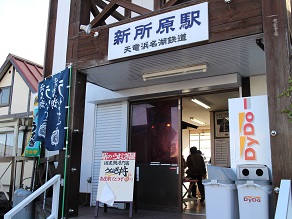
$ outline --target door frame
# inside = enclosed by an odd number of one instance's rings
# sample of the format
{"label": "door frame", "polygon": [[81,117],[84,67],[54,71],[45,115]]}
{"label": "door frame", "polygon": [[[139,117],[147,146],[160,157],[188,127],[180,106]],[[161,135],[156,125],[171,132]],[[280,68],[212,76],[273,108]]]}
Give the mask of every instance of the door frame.
{"label": "door frame", "polygon": [[[183,210],[182,199],[182,175],[181,170],[182,166],[181,164],[182,158],[181,160],[182,154],[182,132],[181,128],[182,116],[182,96],[180,95],[174,95],[176,96],[164,97],[159,97],[155,98],[155,101],[166,100],[175,100],[175,98],[178,102],[178,125],[177,123],[178,131],[178,156],[177,163],[178,161],[177,171],[177,175],[178,191],[177,189],[178,204],[177,208],[181,214]],[[128,140],[129,138],[128,145],[128,150],[131,151],[132,149],[131,140],[131,130],[130,126],[132,118],[132,105],[135,104],[144,103],[148,101],[153,101],[153,99],[151,99],[145,98],[147,99],[139,100],[135,100],[129,101],[129,122],[128,120],[129,127]],[[136,191],[134,191],[134,197],[136,200]],[[137,185],[134,185],[135,190],[137,189]],[[136,179],[135,182],[137,182]]]}

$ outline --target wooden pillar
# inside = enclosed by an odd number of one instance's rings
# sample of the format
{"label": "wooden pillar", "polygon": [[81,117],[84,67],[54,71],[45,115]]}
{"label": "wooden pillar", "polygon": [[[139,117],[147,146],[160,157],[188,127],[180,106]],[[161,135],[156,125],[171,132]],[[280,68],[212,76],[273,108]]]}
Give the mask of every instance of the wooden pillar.
{"label": "wooden pillar", "polygon": [[50,76],[52,74],[52,70],[54,54],[55,32],[56,30],[57,8],[58,6],[58,0],[50,0],[50,6],[49,10],[48,19],[47,31],[45,52],[44,63],[44,77]]}
{"label": "wooden pillar", "polygon": [[70,113],[71,122],[69,128],[69,142],[67,152],[68,156],[67,163],[66,179],[65,186],[66,193],[65,200],[65,214],[66,218],[76,216],[78,215],[79,194],[80,180],[81,159],[82,149],[83,128],[84,116],[85,100],[86,84],[86,75],[82,74],[78,72],[73,67],[72,72],[72,79]]}
{"label": "wooden pillar", "polygon": [[90,0],[71,0],[69,27],[68,37],[67,58],[67,63],[72,63],[72,79],[71,84],[70,107],[70,117],[69,134],[67,154],[68,155],[65,188],[65,218],[78,216],[79,191],[80,183],[81,155],[82,149],[83,126],[84,120],[85,97],[87,76],[77,71],[77,58],[78,38],[80,26],[82,24],[87,25],[90,21],[90,11],[91,5]]}
{"label": "wooden pillar", "polygon": [[[279,187],[281,179],[292,179],[292,164],[291,160],[292,154],[292,137],[291,133],[292,129],[292,124],[285,113],[281,113],[281,110],[288,107],[290,103],[288,97],[278,97],[279,94],[288,88],[288,77],[291,76],[291,65],[290,61],[291,55],[291,47],[289,27],[290,23],[289,20],[291,15],[290,6],[290,1],[282,0],[262,0],[263,27],[264,39],[264,45],[266,60],[266,71],[268,94],[269,119],[270,125],[270,131],[276,131],[276,136],[271,136],[271,148],[273,184],[274,187]],[[274,204],[276,204],[277,196],[274,192]]]}

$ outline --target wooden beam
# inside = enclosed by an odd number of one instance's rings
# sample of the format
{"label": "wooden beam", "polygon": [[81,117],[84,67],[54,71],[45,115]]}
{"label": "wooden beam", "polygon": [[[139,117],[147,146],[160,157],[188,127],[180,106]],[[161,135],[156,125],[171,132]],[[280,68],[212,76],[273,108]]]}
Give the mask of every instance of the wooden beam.
{"label": "wooden beam", "polygon": [[[99,10],[97,9],[96,4],[92,1],[94,0],[91,0],[91,12],[93,15],[95,17],[100,14]],[[106,22],[103,22],[102,25],[106,25]]]}
{"label": "wooden beam", "polygon": [[118,5],[125,8],[137,13],[141,15],[153,12],[150,10],[135,4],[127,1],[125,0],[119,0],[115,3]]}
{"label": "wooden beam", "polygon": [[92,27],[96,27],[101,25],[118,7],[119,6],[115,4],[115,1],[113,1],[109,3],[100,14],[93,19],[90,23]]}
{"label": "wooden beam", "polygon": [[0,157],[0,163],[11,162],[13,159],[13,157]]}
{"label": "wooden beam", "polygon": [[94,27],[101,26],[102,22],[104,22],[108,17],[114,13],[116,9],[120,6],[135,12],[139,14],[146,14],[152,12],[152,11],[137,5],[132,3],[125,0],[113,0],[107,5],[101,13],[90,22],[91,26]]}
{"label": "wooden beam", "polygon": [[[281,110],[288,107],[290,103],[289,97],[278,97],[279,94],[288,88],[288,77],[292,75],[291,70],[291,64],[290,60],[291,56],[291,43],[289,33],[289,20],[286,9],[290,7],[290,1],[282,0],[264,0],[262,3],[263,23],[264,43],[266,62],[266,77],[267,85],[269,117],[270,131],[275,130],[278,135],[270,137],[271,145],[272,166],[273,182],[273,187],[280,187],[280,183],[281,179],[292,179],[292,164],[291,160],[292,154],[292,138],[291,136],[292,124],[289,120],[286,114],[281,113]],[[274,206],[276,206],[278,194],[274,193]]]}
{"label": "wooden beam", "polygon": [[81,4],[80,15],[80,25],[87,25],[89,23],[90,19],[91,2],[90,0],[86,0]]}
{"label": "wooden beam", "polygon": [[[116,19],[119,21],[126,19],[126,17],[119,13],[120,12],[114,11],[111,15]],[[107,4],[100,0],[92,0],[92,3],[96,5],[102,9],[106,8]]]}
{"label": "wooden beam", "polygon": [[164,2],[164,0],[155,0],[154,3],[154,11],[156,11],[160,9],[161,9],[162,6]]}
{"label": "wooden beam", "polygon": [[168,2],[164,4],[161,8],[163,9],[164,8],[170,7],[176,4],[177,3],[181,2],[181,0],[169,0]]}
{"label": "wooden beam", "polygon": [[[130,10],[126,8],[125,7],[124,16],[127,18],[131,18],[131,10]],[[128,0],[126,1],[132,2],[132,0]]]}
{"label": "wooden beam", "polygon": [[50,0],[49,14],[48,18],[48,22],[47,31],[45,52],[44,63],[44,77],[50,76],[52,74],[52,70],[54,53],[55,34],[56,28],[57,10],[58,4],[58,0]]}
{"label": "wooden beam", "polygon": [[94,17],[96,17],[99,13],[100,15],[100,12],[96,6],[96,4],[94,0],[91,0],[91,12]]}

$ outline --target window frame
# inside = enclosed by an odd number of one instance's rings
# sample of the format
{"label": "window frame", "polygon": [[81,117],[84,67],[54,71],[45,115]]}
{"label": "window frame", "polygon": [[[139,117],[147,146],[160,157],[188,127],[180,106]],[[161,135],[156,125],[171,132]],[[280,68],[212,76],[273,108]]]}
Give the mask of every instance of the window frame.
{"label": "window frame", "polygon": [[[5,107],[10,105],[11,93],[11,86],[6,86],[4,87],[0,87],[0,107]],[[2,94],[3,96],[3,90],[7,90],[9,91],[8,96],[8,101],[4,103],[2,103],[2,98],[3,100]]]}

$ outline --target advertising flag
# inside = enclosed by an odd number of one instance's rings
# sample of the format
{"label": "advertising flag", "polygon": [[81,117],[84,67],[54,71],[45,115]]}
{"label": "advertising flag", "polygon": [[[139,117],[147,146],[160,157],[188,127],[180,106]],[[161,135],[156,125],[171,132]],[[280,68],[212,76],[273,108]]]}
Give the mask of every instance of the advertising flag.
{"label": "advertising flag", "polygon": [[68,91],[69,73],[69,69],[67,68],[52,78],[52,90],[49,108],[49,118],[46,133],[47,137],[45,141],[45,145],[46,149],[51,151],[58,150],[63,150],[64,146],[66,131],[64,128],[66,127],[67,116],[66,111],[66,107],[68,103]]}

